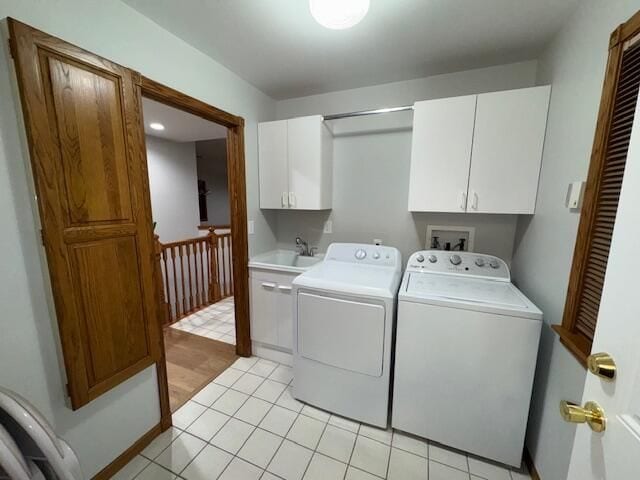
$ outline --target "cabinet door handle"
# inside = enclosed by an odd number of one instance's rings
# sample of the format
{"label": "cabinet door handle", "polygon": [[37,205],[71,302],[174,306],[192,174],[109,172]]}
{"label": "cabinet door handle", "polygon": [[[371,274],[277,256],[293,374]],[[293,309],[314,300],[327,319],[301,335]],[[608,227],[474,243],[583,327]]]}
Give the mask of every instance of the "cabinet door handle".
{"label": "cabinet door handle", "polygon": [[270,282],[262,282],[261,284],[263,288],[265,288],[272,289],[276,287],[276,283]]}
{"label": "cabinet door handle", "polygon": [[285,292],[289,292],[293,289],[292,288],[291,286],[283,285],[278,285],[278,289],[281,291]]}
{"label": "cabinet door handle", "polygon": [[477,192],[473,192],[473,197],[472,208],[473,210],[477,210],[478,208],[478,196]]}
{"label": "cabinet door handle", "polygon": [[295,193],[293,192],[289,192],[289,206],[291,207],[295,207],[296,205],[296,200]]}
{"label": "cabinet door handle", "polygon": [[282,207],[288,207],[288,193],[286,192],[282,192],[281,199],[281,203]]}
{"label": "cabinet door handle", "polygon": [[465,211],[466,210],[467,202],[467,192],[464,192],[464,190],[461,194],[461,202],[460,206],[461,210]]}

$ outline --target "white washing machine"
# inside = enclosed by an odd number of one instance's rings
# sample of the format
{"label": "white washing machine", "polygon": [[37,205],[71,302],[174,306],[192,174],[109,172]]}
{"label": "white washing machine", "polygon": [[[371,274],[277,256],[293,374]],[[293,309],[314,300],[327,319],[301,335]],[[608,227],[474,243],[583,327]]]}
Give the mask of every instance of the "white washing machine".
{"label": "white washing machine", "polygon": [[401,254],[394,247],[360,244],[336,243],[330,245],[323,261],[299,276],[293,281],[292,292],[294,307],[294,368],[293,397],[325,410],[366,423],[386,428],[388,423],[392,341],[397,293],[401,277]]}
{"label": "white washing machine", "polygon": [[519,467],[521,462],[542,321],[542,312],[511,283],[509,269],[505,262],[494,256],[464,252],[420,251],[410,257],[399,292],[395,358],[392,427],[501,463]]}

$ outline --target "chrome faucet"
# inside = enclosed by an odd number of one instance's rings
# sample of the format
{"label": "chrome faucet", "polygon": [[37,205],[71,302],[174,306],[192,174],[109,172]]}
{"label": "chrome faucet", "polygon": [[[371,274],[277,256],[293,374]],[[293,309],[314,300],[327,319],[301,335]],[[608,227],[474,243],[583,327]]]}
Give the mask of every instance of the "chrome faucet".
{"label": "chrome faucet", "polygon": [[307,256],[312,257],[314,256],[317,249],[316,247],[309,248],[308,243],[300,238],[301,237],[296,237],[296,249],[302,257],[303,256]]}

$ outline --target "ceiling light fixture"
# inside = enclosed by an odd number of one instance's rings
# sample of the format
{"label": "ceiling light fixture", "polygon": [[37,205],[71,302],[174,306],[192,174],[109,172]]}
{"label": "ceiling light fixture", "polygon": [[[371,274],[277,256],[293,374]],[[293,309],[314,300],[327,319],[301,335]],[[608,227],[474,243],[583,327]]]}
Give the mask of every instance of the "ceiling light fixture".
{"label": "ceiling light fixture", "polygon": [[165,129],[164,125],[160,123],[154,122],[155,123],[150,123],[149,126],[151,129],[159,131],[163,131]]}
{"label": "ceiling light fixture", "polygon": [[327,28],[338,30],[350,28],[359,23],[365,16],[369,10],[370,0],[309,0],[309,7],[312,15],[319,24]]}

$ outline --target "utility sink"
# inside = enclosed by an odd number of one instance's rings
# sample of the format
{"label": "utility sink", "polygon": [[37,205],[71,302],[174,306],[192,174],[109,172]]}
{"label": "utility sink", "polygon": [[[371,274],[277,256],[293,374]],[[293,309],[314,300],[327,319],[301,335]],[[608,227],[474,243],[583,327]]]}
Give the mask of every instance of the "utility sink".
{"label": "utility sink", "polygon": [[289,250],[275,250],[258,255],[250,259],[249,267],[290,272],[296,272],[301,273],[322,261],[324,254],[317,254],[313,257],[309,256],[302,256],[295,251]]}

